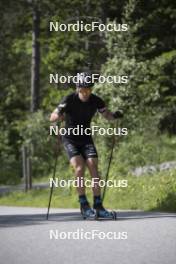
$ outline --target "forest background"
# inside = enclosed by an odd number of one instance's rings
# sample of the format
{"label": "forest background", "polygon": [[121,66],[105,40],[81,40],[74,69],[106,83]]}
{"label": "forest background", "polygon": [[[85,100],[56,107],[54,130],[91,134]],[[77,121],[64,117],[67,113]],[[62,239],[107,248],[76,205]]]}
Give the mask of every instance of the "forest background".
{"label": "forest background", "polygon": [[[122,109],[125,117],[119,121],[117,125],[128,129],[128,136],[117,137],[111,165],[109,179],[128,179],[128,187],[107,190],[105,201],[108,207],[152,210],[150,209],[176,211],[176,146],[176,4],[170,0],[153,1],[117,0],[82,1],[78,0],[51,1],[47,0],[6,1],[0,0],[0,22],[1,26],[0,37],[0,95],[1,99],[0,110],[1,131],[0,136],[0,185],[18,185],[24,182],[23,173],[23,152],[26,148],[31,167],[32,183],[48,182],[48,178],[52,177],[55,155],[54,147],[56,143],[56,138],[49,136],[49,115],[63,97],[76,89],[74,85],[50,84],[49,79],[50,73],[62,75],[74,75],[78,72],[87,70],[104,75],[129,75],[129,82],[125,84],[96,84],[93,91],[104,99],[110,110]],[[50,32],[49,27],[49,21],[58,21],[62,23],[69,23],[98,21],[105,24],[111,22],[119,24],[128,24],[129,30],[125,32]],[[0,204],[47,206],[48,189],[26,191],[16,192],[0,196]],[[112,144],[112,136],[94,137],[99,154],[99,169],[104,179]],[[58,207],[78,207],[77,198],[74,188],[56,189],[54,193],[52,205]],[[56,176],[62,179],[73,179],[73,174],[64,151],[60,149]],[[93,123],[99,126],[107,127],[113,126],[96,114]]]}

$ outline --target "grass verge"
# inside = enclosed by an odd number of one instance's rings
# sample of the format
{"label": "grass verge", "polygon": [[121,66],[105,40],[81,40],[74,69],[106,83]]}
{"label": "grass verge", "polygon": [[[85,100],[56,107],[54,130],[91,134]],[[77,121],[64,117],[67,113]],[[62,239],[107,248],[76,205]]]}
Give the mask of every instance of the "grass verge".
{"label": "grass verge", "polygon": [[[153,210],[163,211],[176,212],[176,170],[172,170],[158,173],[154,175],[144,175],[139,177],[131,176],[121,176],[115,175],[115,173],[112,169],[111,175],[111,179],[122,180],[124,179],[128,181],[128,186],[124,188],[108,188],[106,194],[104,203],[105,207],[115,209],[130,209]],[[19,206],[43,207],[47,207],[48,203],[49,195],[49,188],[44,190],[32,190],[27,193],[21,191],[19,192],[14,192],[0,197],[0,205]],[[54,189],[51,207],[58,208],[77,208],[79,207],[77,194],[75,188],[56,188]],[[90,202],[92,202],[92,195],[89,187],[87,192]]]}

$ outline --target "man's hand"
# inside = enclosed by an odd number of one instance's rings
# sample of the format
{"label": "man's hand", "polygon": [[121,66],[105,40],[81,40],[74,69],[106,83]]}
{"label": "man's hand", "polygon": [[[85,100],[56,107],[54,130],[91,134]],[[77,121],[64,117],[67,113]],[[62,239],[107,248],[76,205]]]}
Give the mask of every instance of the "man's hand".
{"label": "man's hand", "polygon": [[51,114],[50,118],[50,122],[55,122],[59,120],[59,121],[63,121],[64,120],[64,116],[59,113],[58,114],[58,109],[56,108]]}
{"label": "man's hand", "polygon": [[123,118],[124,115],[122,110],[119,110],[113,113],[113,117],[116,119],[121,118]]}
{"label": "man's hand", "polygon": [[103,117],[107,119],[108,120],[113,120],[118,118],[122,118],[123,116],[123,111],[121,110],[119,110],[113,113],[111,112],[107,109],[105,109],[107,110],[102,113]]}
{"label": "man's hand", "polygon": [[56,108],[51,114],[50,118],[50,122],[56,122],[59,118],[58,110]]}

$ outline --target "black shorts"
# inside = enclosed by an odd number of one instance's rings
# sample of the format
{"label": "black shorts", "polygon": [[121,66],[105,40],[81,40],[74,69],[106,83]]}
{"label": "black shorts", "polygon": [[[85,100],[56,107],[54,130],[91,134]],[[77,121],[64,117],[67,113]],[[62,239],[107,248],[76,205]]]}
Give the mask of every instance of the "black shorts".
{"label": "black shorts", "polygon": [[83,143],[74,142],[68,139],[63,138],[63,144],[69,158],[70,159],[75,156],[80,155],[85,159],[92,158],[98,158],[98,156],[97,151],[93,142],[94,141],[91,141]]}

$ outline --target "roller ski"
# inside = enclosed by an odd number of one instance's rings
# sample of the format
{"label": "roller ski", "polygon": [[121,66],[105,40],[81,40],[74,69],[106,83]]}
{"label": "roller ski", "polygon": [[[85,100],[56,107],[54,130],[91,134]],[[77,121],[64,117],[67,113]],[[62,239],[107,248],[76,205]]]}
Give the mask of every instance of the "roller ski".
{"label": "roller ski", "polygon": [[116,213],[117,212],[113,211],[110,212],[103,207],[101,198],[100,197],[96,197],[94,201],[95,218],[95,220],[102,219],[108,219],[106,220],[111,219],[116,220],[117,218]]}
{"label": "roller ski", "polygon": [[95,220],[102,219],[110,219],[115,220],[117,219],[116,212],[114,211],[109,212],[108,210],[104,209],[103,205],[101,208],[99,208],[95,209]]}

